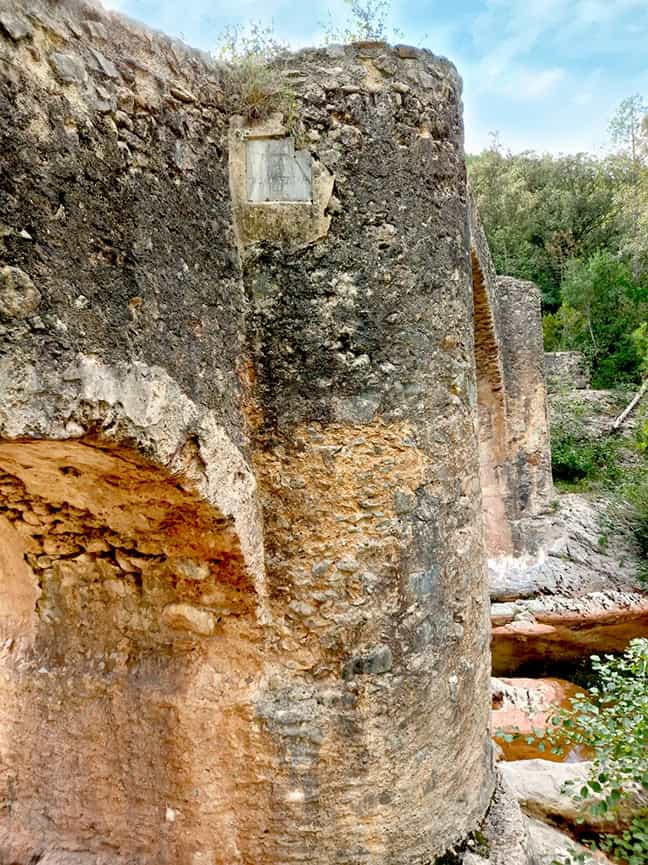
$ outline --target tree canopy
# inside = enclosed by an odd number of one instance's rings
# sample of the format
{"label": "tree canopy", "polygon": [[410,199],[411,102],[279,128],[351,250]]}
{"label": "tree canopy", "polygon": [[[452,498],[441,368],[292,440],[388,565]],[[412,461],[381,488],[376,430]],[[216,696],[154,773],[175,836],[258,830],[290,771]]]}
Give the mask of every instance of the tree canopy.
{"label": "tree canopy", "polygon": [[638,95],[624,100],[610,123],[611,152],[603,158],[585,153],[557,156],[529,151],[517,155],[505,151],[495,135],[490,148],[467,160],[470,180],[498,272],[532,280],[540,286],[543,299],[546,350],[574,349],[583,351],[591,365],[594,384],[603,387],[641,378],[641,354],[632,335],[648,318],[648,118],[646,102]]}

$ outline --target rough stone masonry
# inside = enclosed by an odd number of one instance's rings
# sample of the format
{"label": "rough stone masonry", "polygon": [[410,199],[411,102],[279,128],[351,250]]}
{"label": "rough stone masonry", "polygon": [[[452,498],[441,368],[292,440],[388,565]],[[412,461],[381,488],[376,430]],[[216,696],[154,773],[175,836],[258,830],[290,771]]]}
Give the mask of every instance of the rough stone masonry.
{"label": "rough stone masonry", "polygon": [[254,124],[228,112],[228,72],[209,58],[85,0],[0,0],[0,862],[4,865],[302,865],[409,865],[429,863],[475,828],[487,808],[493,785],[489,730],[489,629],[486,561],[527,554],[518,523],[542,507],[550,490],[537,291],[531,284],[497,281],[466,185],[459,78],[452,64],[425,51],[376,43],[304,51],[283,59],[283,72],[295,94],[296,120],[279,114]]}

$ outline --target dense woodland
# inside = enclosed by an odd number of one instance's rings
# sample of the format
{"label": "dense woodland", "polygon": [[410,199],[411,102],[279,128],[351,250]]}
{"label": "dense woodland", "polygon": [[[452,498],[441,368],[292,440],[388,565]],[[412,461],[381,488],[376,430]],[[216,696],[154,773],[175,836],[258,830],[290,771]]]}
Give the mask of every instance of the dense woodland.
{"label": "dense woodland", "polygon": [[638,94],[623,101],[611,121],[608,153],[604,157],[585,153],[555,156],[530,151],[515,155],[505,150],[495,135],[490,148],[468,159],[470,178],[498,272],[535,280],[543,295],[543,325],[546,350],[583,350],[589,362],[595,387],[609,387],[639,381],[646,372],[648,301],[648,105]]}

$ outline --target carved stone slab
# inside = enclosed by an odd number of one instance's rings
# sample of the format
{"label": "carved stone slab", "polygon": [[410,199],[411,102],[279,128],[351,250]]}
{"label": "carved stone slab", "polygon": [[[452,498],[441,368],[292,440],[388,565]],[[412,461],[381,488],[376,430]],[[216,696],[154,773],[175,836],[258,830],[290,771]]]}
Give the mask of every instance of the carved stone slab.
{"label": "carved stone slab", "polygon": [[268,138],[251,139],[246,142],[246,160],[247,198],[249,202],[257,203],[270,202],[310,202],[312,197],[312,184],[311,155],[306,151],[295,151],[293,140],[289,138],[278,139]]}

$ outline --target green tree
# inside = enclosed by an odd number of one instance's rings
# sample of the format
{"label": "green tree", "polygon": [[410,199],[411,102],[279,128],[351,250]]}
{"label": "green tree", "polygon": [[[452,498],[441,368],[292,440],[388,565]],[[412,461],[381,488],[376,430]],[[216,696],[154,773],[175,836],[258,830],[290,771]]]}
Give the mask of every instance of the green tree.
{"label": "green tree", "polygon": [[609,125],[612,141],[616,148],[616,165],[620,180],[617,192],[617,199],[622,222],[626,235],[624,247],[631,260],[634,279],[640,280],[642,266],[648,254],[648,105],[638,93],[621,102]]}
{"label": "green tree", "polygon": [[640,376],[641,359],[633,333],[648,316],[648,288],[635,283],[629,268],[619,258],[607,251],[598,251],[586,260],[575,259],[568,262],[561,288],[563,304],[557,316],[562,327],[560,341],[560,348],[582,350],[590,361],[594,386],[607,387],[623,381],[637,381]]}
{"label": "green tree", "polygon": [[534,280],[541,288],[546,309],[555,311],[561,303],[560,286],[572,258],[586,258],[600,248],[618,251],[620,234],[614,201],[615,177],[607,161],[584,154],[557,157],[529,152],[516,155],[504,152],[499,142],[494,141],[493,146],[468,160],[470,180],[498,272]]}

